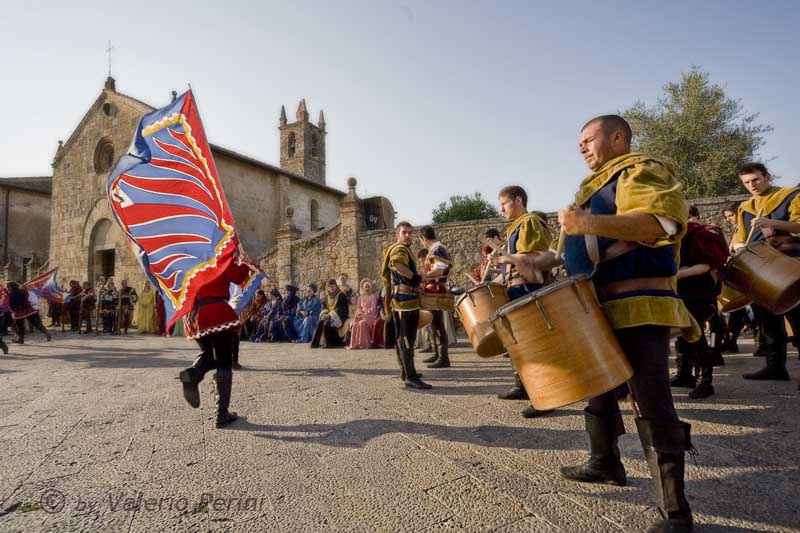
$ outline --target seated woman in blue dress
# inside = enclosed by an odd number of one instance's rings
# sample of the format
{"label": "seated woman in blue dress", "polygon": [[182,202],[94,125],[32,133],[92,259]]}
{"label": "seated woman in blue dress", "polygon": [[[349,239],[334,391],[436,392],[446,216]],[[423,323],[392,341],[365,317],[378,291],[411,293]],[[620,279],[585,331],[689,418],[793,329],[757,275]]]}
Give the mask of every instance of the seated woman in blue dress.
{"label": "seated woman in blue dress", "polygon": [[294,326],[297,333],[297,339],[293,342],[300,343],[306,343],[310,342],[314,333],[322,308],[321,300],[317,295],[317,288],[316,284],[312,283],[306,286],[305,295],[297,306],[297,310],[294,322]]}

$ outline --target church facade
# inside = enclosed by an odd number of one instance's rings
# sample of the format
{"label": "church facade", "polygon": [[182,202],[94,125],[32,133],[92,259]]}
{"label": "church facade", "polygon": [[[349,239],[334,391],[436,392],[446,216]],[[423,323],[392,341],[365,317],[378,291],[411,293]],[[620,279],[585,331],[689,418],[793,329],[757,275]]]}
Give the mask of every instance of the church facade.
{"label": "church facade", "polygon": [[[103,90],[66,142],[60,143],[53,164],[49,251],[49,265],[60,267],[60,278],[95,281],[99,276],[127,279],[138,287],[145,277],[126,239],[113,219],[106,195],[106,180],[117,159],[127,151],[141,116],[153,110],[150,105],[116,91],[114,78],[108,78]],[[293,213],[292,222],[303,236],[338,224],[340,202],[346,193],[326,185],[325,162],[325,144],[326,126],[322,111],[316,124],[310,121],[305,101],[301,101],[294,122],[289,122],[283,107],[279,118],[280,142],[280,166],[275,166],[213,144],[211,148],[240,239],[249,255],[255,258],[274,247],[288,207]]]}

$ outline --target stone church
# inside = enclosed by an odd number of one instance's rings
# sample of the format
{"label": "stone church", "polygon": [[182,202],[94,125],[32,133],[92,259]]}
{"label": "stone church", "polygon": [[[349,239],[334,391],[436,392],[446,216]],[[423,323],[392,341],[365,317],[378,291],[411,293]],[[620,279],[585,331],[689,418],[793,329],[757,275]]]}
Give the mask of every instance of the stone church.
{"label": "stone church", "polygon": [[[105,188],[108,174],[119,157],[126,153],[141,116],[153,110],[152,106],[117,91],[114,79],[109,76],[102,91],[67,140],[59,143],[52,167],[51,196],[44,194],[41,200],[49,202],[49,243],[44,239],[39,245],[43,250],[25,252],[30,256],[35,253],[50,260],[42,268],[59,266],[61,279],[95,280],[100,276],[114,276],[117,280],[127,278],[138,286],[144,276],[123,234],[114,221],[108,205]],[[294,121],[290,123],[282,106],[279,119],[280,141],[279,167],[213,144],[211,148],[240,239],[249,255],[255,259],[276,246],[276,235],[284,224],[290,223],[299,239],[337,225],[339,218],[339,207],[346,193],[326,185],[325,119],[321,110],[316,124],[310,120],[306,104],[302,99],[297,109]],[[26,217],[18,214],[15,226],[27,226]],[[8,266],[5,273],[7,278],[20,277],[19,270],[15,275]],[[46,235],[45,224],[37,222],[37,233]],[[7,262],[10,243],[6,243],[4,252]],[[12,183],[24,178],[8,178]],[[289,223],[285,217],[291,212]]]}

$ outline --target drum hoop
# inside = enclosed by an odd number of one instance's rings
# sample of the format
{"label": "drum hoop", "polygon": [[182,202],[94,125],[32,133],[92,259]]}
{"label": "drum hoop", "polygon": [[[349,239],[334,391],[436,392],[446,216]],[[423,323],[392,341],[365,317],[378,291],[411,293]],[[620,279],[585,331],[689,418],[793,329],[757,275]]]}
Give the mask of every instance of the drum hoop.
{"label": "drum hoop", "polygon": [[591,276],[587,274],[577,274],[566,279],[552,284],[521,297],[509,303],[502,306],[490,315],[490,321],[494,321],[496,317],[498,317],[524,306],[566,286],[576,285],[580,282],[590,280]]}
{"label": "drum hoop", "polygon": [[[459,306],[462,300],[470,295],[476,291],[480,289],[485,287],[487,288],[493,285],[503,288],[501,284],[494,282],[485,282],[466,289],[464,293],[458,296],[458,297],[455,301],[455,305]],[[491,295],[491,289],[489,289],[490,293]]]}

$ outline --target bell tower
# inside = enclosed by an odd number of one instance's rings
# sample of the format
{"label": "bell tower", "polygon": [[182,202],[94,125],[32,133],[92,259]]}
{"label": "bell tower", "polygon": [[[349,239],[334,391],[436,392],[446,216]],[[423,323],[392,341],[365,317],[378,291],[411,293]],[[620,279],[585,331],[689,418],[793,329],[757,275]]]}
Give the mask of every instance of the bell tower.
{"label": "bell tower", "polygon": [[318,122],[315,126],[310,120],[304,98],[299,104],[296,114],[296,121],[288,124],[285,109],[282,105],[279,122],[280,140],[280,167],[291,172],[302,175],[311,180],[324,185],[326,180],[325,138],[326,134],[326,125],[323,112],[320,110]]}

